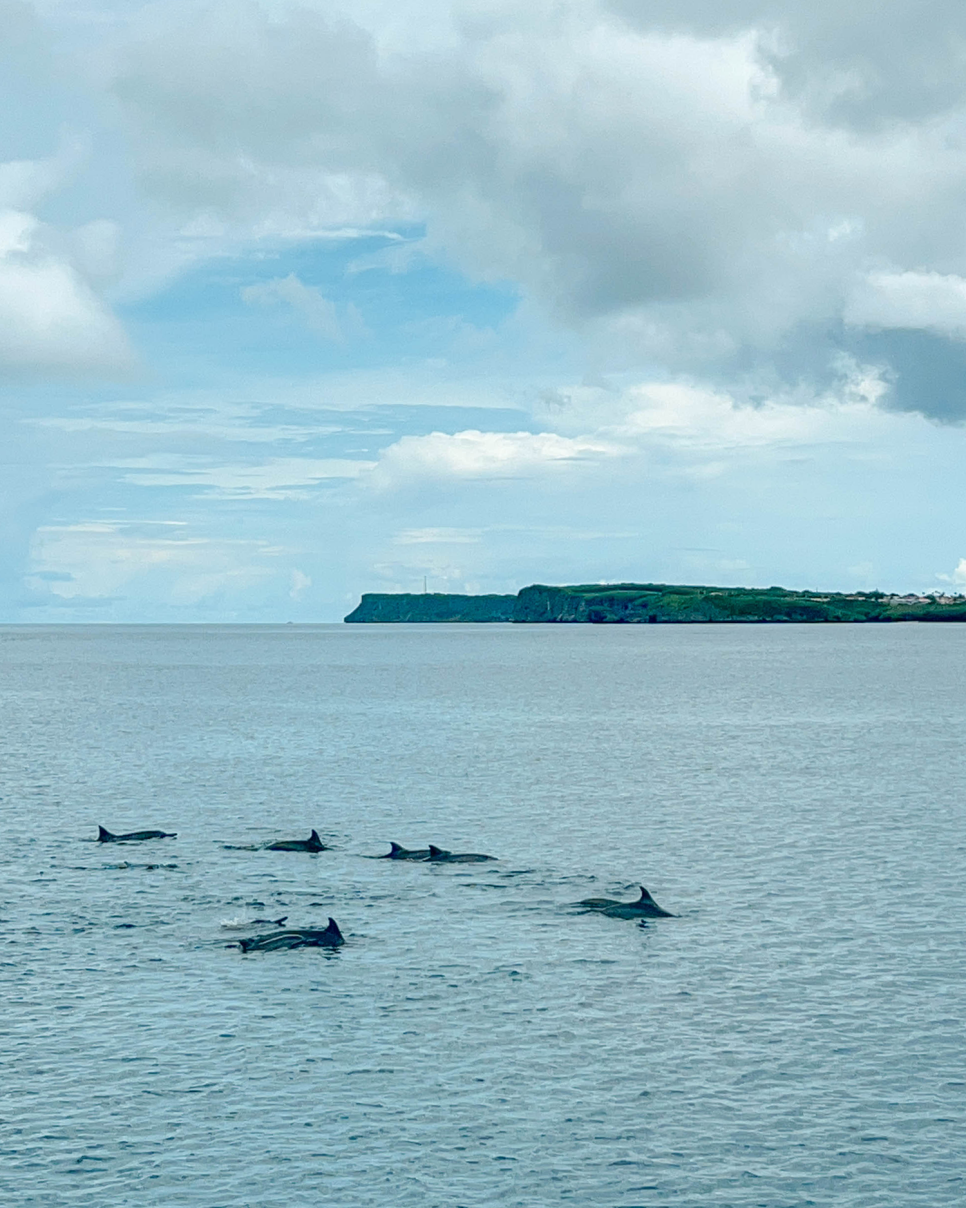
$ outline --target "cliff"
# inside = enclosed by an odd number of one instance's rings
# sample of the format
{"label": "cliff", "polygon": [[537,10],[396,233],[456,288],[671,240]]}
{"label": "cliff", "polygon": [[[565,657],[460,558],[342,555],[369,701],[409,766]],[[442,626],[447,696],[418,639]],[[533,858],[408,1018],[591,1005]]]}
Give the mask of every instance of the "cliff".
{"label": "cliff", "polygon": [[417,594],[402,593],[398,594],[365,593],[362,597],[359,606],[345,618],[345,622],[391,623],[456,622],[509,622],[512,618],[517,597],[512,595],[464,595],[435,593]]}

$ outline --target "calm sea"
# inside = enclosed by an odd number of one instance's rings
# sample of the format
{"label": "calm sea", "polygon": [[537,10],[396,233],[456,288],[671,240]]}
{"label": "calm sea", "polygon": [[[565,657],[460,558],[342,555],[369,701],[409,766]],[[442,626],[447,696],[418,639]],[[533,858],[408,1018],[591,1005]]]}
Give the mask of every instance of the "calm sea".
{"label": "calm sea", "polygon": [[[465,626],[0,628],[0,1201],[14,1205],[187,1208],[609,1206],[927,1208],[966,1202],[966,626]],[[331,913],[347,936],[345,948],[241,955],[223,922],[287,914],[290,925],[323,925]],[[579,913],[572,904],[588,895],[635,898],[641,882],[677,917],[645,925]],[[449,867],[374,861],[390,841],[493,853],[499,863]],[[178,831],[178,839],[115,847],[93,843],[98,822],[115,832],[146,827]],[[304,837],[314,826],[335,849],[315,856],[259,850],[270,839]]]}

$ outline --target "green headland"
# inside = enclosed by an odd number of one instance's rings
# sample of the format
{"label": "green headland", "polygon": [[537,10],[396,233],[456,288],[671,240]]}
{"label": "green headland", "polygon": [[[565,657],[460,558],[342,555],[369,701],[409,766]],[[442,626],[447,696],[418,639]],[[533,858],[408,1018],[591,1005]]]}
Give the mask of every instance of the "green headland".
{"label": "green headland", "polygon": [[793,591],[779,587],[751,588],[632,583],[610,585],[528,586],[515,595],[397,594],[366,593],[346,623],[438,622],[594,623],[598,624],[643,623],[852,623],[916,621],[966,621],[966,598],[958,595],[891,595],[877,591],[848,593]]}

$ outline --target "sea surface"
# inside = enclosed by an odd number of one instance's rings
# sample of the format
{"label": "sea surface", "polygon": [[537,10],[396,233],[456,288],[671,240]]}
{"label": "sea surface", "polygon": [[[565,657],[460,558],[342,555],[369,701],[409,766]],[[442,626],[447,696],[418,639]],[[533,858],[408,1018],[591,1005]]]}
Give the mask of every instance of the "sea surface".
{"label": "sea surface", "polygon": [[[966,625],[558,626],[2,627],[0,643],[0,1202],[12,1205],[193,1208],[549,1206],[934,1208],[966,1201]],[[284,915],[302,927],[337,918],[346,946],[242,955],[225,923]],[[634,899],[642,882],[675,917],[642,924],[582,912],[572,904],[590,895]],[[493,864],[433,866],[378,860],[390,841],[495,854]],[[94,843],[98,823],[116,832],[157,826],[179,837],[123,846]],[[315,855],[263,850],[271,839],[306,837],[313,826],[334,849]]]}

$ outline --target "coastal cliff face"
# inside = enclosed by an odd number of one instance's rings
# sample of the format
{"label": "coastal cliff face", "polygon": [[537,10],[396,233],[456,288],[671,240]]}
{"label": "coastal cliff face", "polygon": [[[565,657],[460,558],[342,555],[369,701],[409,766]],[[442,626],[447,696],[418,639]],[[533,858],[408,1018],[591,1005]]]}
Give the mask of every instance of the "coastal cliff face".
{"label": "coastal cliff face", "polygon": [[523,589],[516,595],[366,594],[345,621],[379,623],[472,622],[636,624],[649,623],[849,623],[900,621],[966,621],[966,599],[959,597],[888,596],[878,592],[849,594],[790,591],[779,587],[755,589],[656,584],[619,584],[615,585],[546,586],[537,584]]}
{"label": "coastal cliff face", "polygon": [[459,622],[482,623],[511,621],[518,597],[511,595],[453,595],[437,593],[411,594],[407,593],[393,594],[367,593],[362,596],[359,606],[344,619],[348,623],[446,623]]}

